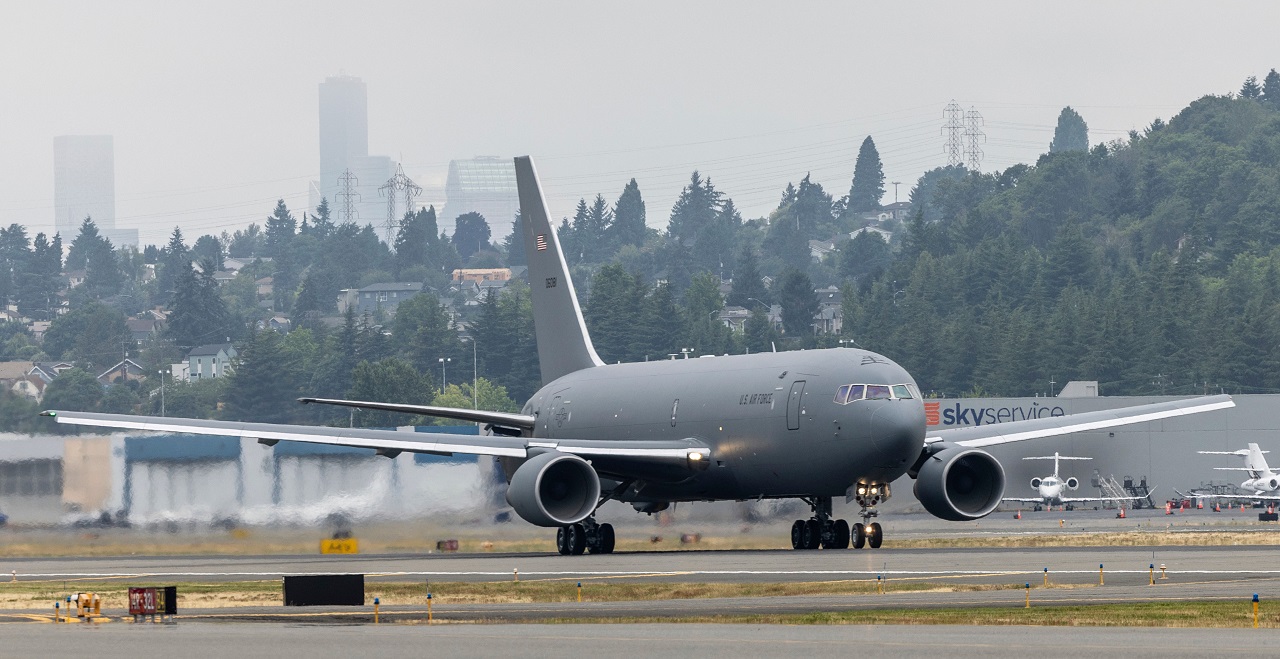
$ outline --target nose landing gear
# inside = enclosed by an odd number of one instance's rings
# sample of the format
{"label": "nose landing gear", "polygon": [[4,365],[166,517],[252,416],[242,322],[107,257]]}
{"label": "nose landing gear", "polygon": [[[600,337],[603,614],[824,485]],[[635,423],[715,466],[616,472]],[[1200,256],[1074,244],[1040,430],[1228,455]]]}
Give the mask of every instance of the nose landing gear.
{"label": "nose landing gear", "polygon": [[860,515],[863,521],[854,525],[851,535],[852,544],[855,549],[860,549],[867,545],[874,550],[880,548],[883,540],[883,530],[879,522],[870,522],[872,518],[878,517],[878,511],[874,508],[877,504],[886,500],[891,496],[890,489],[887,484],[868,483],[859,483],[853,487],[854,500],[858,503],[861,508]]}

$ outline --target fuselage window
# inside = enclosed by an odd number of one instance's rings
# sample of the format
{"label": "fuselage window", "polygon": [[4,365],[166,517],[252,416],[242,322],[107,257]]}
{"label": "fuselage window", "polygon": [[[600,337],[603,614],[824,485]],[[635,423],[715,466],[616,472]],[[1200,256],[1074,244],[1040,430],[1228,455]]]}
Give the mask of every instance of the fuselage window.
{"label": "fuselage window", "polygon": [[843,385],[838,390],[836,396],[835,394],[834,402],[838,404],[846,404],[850,386],[850,385]]}
{"label": "fuselage window", "polygon": [[906,385],[893,385],[893,394],[895,398],[902,399],[909,399],[913,398],[911,391]]}
{"label": "fuselage window", "polygon": [[866,385],[866,398],[870,400],[881,400],[891,398],[891,391],[889,385]]}

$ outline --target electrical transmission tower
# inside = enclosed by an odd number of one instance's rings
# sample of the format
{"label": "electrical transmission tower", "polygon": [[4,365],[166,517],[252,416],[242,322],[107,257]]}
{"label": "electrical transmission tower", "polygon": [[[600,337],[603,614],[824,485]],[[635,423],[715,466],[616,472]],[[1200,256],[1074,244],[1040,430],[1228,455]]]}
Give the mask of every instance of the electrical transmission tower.
{"label": "electrical transmission tower", "polygon": [[965,122],[964,126],[966,165],[970,172],[979,172],[983,155],[983,151],[979,145],[986,142],[986,136],[982,128],[984,124],[982,115],[971,106],[970,110],[966,112],[964,116]]}
{"label": "electrical transmission tower", "polygon": [[414,208],[414,199],[421,194],[422,188],[415,183],[404,174],[401,164],[398,164],[396,174],[379,187],[379,194],[387,198],[387,215],[384,229],[387,245],[393,244],[400,225],[396,211],[396,201],[398,195],[403,194],[404,213],[412,212]]}
{"label": "electrical transmission tower", "polygon": [[359,217],[354,205],[360,200],[360,196],[356,189],[359,180],[348,168],[339,178],[339,190],[337,194],[339,205],[339,216],[342,222],[347,223],[353,222]]}
{"label": "electrical transmission tower", "polygon": [[963,155],[964,113],[962,107],[953,99],[944,109],[945,122],[942,128],[942,134],[946,139],[944,151],[948,158],[948,166],[962,165],[964,161]]}

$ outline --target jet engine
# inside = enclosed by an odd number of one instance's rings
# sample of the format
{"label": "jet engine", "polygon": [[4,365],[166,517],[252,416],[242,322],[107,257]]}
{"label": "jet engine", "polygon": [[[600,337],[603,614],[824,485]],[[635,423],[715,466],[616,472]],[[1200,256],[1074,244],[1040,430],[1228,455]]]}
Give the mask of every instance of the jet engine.
{"label": "jet engine", "polygon": [[1004,469],[992,455],[977,449],[953,446],[944,449],[926,458],[920,466],[914,489],[915,496],[932,515],[950,521],[968,521],[986,516],[1000,504],[1005,486]]}
{"label": "jet engine", "polygon": [[1038,489],[1042,482],[1042,478],[1036,477],[1031,479],[1030,484],[1031,489]]}
{"label": "jet engine", "polygon": [[598,504],[601,491],[600,480],[593,467],[585,460],[575,455],[554,451],[550,451],[528,459],[512,475],[506,495],[507,501],[521,518],[535,525],[547,527],[559,527],[577,523],[590,516]]}
{"label": "jet engine", "polygon": [[1272,491],[1280,489],[1280,479],[1274,477],[1268,478],[1251,479],[1242,483],[1242,488],[1260,491]]}
{"label": "jet engine", "polygon": [[1073,491],[1078,489],[1079,483],[1078,479],[1074,477],[1070,477],[1066,479],[1065,483],[1068,488]]}

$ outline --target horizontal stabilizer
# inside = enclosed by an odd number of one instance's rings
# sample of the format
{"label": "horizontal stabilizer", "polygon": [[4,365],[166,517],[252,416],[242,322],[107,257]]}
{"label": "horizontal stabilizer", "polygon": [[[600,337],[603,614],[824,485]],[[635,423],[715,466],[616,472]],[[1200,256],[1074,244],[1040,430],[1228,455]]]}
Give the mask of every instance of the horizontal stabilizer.
{"label": "horizontal stabilizer", "polygon": [[297,399],[300,403],[307,404],[312,403],[410,414],[454,419],[527,429],[532,429],[535,423],[535,417],[531,415],[495,412],[480,410],[421,405],[314,398],[305,397]]}
{"label": "horizontal stabilizer", "polygon": [[1088,457],[1080,457],[1058,456],[1035,456],[1033,457],[1025,457],[1021,459],[1026,460],[1091,460],[1094,458]]}

